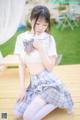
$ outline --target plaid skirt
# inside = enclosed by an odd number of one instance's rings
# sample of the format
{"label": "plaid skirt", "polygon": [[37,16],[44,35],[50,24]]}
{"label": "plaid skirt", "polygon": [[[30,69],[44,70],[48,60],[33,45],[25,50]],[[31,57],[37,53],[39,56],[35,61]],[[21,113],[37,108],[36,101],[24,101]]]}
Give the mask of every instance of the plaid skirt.
{"label": "plaid skirt", "polygon": [[45,70],[44,71],[40,73],[35,75],[31,75],[30,82],[30,84],[26,91],[26,96],[27,96],[23,101],[19,102],[16,103],[14,110],[15,114],[20,114],[20,115],[24,113],[24,112],[27,108],[27,107],[37,95],[41,95],[43,99],[44,99],[47,104],[54,104],[54,105],[58,107],[56,108],[62,108],[70,111],[71,109],[72,111],[73,106],[73,102],[70,94],[67,89],[64,85],[62,81],[58,79],[59,78],[52,73]]}

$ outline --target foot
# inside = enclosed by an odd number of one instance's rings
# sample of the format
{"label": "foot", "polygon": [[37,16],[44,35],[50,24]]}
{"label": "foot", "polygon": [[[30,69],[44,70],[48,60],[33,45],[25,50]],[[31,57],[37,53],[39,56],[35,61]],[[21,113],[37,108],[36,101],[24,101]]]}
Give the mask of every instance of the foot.
{"label": "foot", "polygon": [[73,114],[74,112],[74,110],[72,109],[67,111],[69,115],[70,114]]}

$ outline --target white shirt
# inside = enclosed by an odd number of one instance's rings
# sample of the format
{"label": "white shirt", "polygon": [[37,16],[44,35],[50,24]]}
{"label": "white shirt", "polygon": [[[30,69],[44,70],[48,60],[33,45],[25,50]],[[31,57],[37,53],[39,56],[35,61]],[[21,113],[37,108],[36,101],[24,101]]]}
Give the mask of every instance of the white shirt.
{"label": "white shirt", "polygon": [[24,44],[23,43],[24,41],[28,41],[32,39],[33,37],[35,41],[36,40],[41,40],[42,42],[43,47],[45,51],[48,55],[49,56],[53,56],[53,55],[57,56],[56,46],[55,41],[53,37],[54,36],[52,36],[49,34],[45,32],[39,35],[34,35],[27,31],[28,32],[21,33],[17,38],[15,49],[14,54],[20,54],[22,58],[23,59],[24,59],[28,62],[33,63],[33,62],[37,63],[41,63],[42,62],[41,59],[39,52],[35,49],[34,51],[30,53],[30,55],[27,54],[24,49]]}

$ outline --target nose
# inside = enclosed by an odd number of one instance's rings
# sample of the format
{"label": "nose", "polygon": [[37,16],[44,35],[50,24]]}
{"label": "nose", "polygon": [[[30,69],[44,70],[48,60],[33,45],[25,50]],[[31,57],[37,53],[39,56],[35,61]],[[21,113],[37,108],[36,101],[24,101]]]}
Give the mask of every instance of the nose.
{"label": "nose", "polygon": [[42,27],[42,25],[39,25],[40,30]]}
{"label": "nose", "polygon": [[43,30],[43,26],[41,24],[39,27],[40,32],[41,31]]}

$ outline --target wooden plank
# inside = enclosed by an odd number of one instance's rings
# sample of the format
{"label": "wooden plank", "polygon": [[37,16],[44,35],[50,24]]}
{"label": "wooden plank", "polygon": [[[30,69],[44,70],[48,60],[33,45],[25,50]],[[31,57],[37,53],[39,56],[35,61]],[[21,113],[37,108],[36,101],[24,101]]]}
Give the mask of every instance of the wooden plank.
{"label": "wooden plank", "polygon": [[[56,110],[52,112],[48,115],[46,116],[44,120],[46,119],[47,120],[54,120],[52,119],[61,120],[80,120],[80,95],[79,93],[80,89],[79,85],[80,87],[80,65],[59,65],[61,66],[56,66],[53,71],[56,75],[58,75],[59,78],[62,79],[62,80],[67,88],[68,88],[72,96],[74,103],[74,114],[72,115],[67,114],[67,112],[63,110]],[[12,69],[8,69],[3,72],[0,72],[0,113],[1,111],[3,112],[5,112],[3,111],[8,112],[8,117],[9,119],[7,120],[12,120],[13,118],[13,110],[16,100],[17,97],[19,92],[19,82],[18,69],[14,69],[16,68]],[[30,84],[29,83],[29,76],[28,69],[26,69],[26,85]]]}

